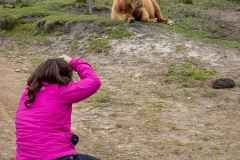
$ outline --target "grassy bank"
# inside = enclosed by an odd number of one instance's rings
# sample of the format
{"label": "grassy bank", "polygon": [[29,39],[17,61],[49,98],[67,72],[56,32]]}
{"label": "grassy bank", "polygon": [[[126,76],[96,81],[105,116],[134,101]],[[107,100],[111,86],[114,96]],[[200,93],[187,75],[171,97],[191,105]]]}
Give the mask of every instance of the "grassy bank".
{"label": "grassy bank", "polygon": [[[56,0],[49,1],[51,0],[38,1],[32,0],[25,1],[1,0],[1,4],[7,3],[16,5],[16,8],[11,9],[9,8],[0,8],[0,27],[3,31],[0,32],[0,34],[9,35],[13,37],[19,37],[19,35],[27,35],[29,40],[33,36],[39,35],[44,36],[48,35],[53,32],[59,31],[63,33],[67,33],[69,29],[65,26],[80,22],[94,22],[94,24],[100,26],[99,34],[106,33],[113,34],[117,31],[119,35],[125,35],[126,29],[121,29],[127,27],[126,23],[120,21],[110,20],[111,5],[112,5],[111,1],[104,0],[95,0],[93,4],[93,9],[100,10],[107,10],[110,18],[107,18],[97,14],[89,15],[86,8],[86,4],[78,3],[80,1],[70,0],[62,1]],[[175,26],[168,26],[164,24],[150,24],[175,32],[186,35],[187,37],[199,39],[203,40],[209,43],[214,43],[227,46],[234,48],[240,48],[240,39],[235,36],[231,36],[232,32],[228,27],[224,27],[218,22],[207,19],[196,7],[200,6],[200,8],[208,8],[216,6],[229,5],[239,5],[239,0],[226,0],[214,1],[206,0],[202,1],[198,0],[170,0],[172,1],[162,0],[157,3],[159,3],[164,17],[175,21]],[[118,28],[117,30],[112,30],[112,32],[104,32],[108,26]],[[143,24],[137,21],[134,25],[141,25]],[[116,37],[110,35],[112,39]]]}

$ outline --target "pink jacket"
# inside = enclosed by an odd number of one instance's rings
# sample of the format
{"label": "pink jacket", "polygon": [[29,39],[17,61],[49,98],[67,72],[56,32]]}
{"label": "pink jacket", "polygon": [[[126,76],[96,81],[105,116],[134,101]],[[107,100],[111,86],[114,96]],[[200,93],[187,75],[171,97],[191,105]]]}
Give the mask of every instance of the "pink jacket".
{"label": "pink jacket", "polygon": [[24,104],[25,101],[28,97],[27,93],[28,85],[22,96],[19,103],[16,115],[16,141],[17,147],[15,160],[50,160],[69,155],[74,155],[77,153],[74,148],[74,146],[70,141],[73,134],[71,130],[71,120],[72,104],[83,100],[94,94],[100,87],[101,83],[90,64],[80,59],[74,58],[69,63],[73,70],[77,72],[81,80],[75,82],[71,82],[66,86],[60,86],[57,84],[50,84],[43,82],[43,87],[35,93],[36,97],[33,103],[31,103],[30,108],[26,108]]}

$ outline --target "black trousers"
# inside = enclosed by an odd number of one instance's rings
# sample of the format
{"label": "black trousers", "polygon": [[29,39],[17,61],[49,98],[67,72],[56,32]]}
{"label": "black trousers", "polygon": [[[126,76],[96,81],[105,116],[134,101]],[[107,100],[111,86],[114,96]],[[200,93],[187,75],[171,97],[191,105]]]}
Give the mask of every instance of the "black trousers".
{"label": "black trousers", "polygon": [[74,156],[68,156],[55,159],[57,160],[101,160],[97,158],[89,155],[82,154],[78,154]]}

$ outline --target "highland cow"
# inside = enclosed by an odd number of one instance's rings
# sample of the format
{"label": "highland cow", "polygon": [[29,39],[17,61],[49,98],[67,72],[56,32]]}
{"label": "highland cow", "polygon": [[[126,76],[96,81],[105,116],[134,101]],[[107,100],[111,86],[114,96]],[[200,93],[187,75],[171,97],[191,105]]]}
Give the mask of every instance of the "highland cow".
{"label": "highland cow", "polygon": [[113,7],[112,5],[111,19],[124,20],[128,22],[129,23],[131,23],[135,21],[152,22],[162,22],[173,26],[174,22],[169,20],[170,19],[164,19],[163,17],[159,6],[155,0],[114,0]]}

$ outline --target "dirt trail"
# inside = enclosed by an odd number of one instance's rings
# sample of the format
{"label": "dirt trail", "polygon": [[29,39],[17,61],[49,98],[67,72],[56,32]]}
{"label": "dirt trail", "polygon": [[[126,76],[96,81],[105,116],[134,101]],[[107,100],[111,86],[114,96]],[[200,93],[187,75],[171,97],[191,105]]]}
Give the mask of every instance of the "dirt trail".
{"label": "dirt trail", "polygon": [[[139,39],[139,35],[117,41],[113,40],[110,44],[117,47],[108,55],[92,53],[87,54],[82,50],[78,50],[73,54],[90,62],[95,68],[103,83],[100,91],[89,101],[76,104],[73,109],[72,126],[73,131],[81,137],[81,141],[76,147],[79,152],[94,155],[104,160],[127,159],[135,160],[142,159],[158,160],[163,159],[171,160],[180,159],[211,159],[218,156],[220,160],[233,159],[239,156],[240,143],[239,138],[239,115],[240,97],[239,86],[224,90],[215,90],[211,88],[211,81],[198,88],[185,88],[175,83],[170,84],[164,83],[164,75],[171,64],[181,64],[192,58],[196,59],[199,66],[217,70],[218,77],[231,77],[239,84],[240,80],[240,59],[239,50],[218,46],[184,38],[180,35],[161,32],[162,37],[157,39],[151,38]],[[28,60],[24,59],[21,63],[16,63],[16,56],[7,57],[5,53],[6,58],[0,57],[2,67],[0,71],[1,78],[0,83],[0,124],[1,128],[0,135],[0,160],[12,160],[15,152],[15,140],[14,117],[18,101],[23,90],[28,75],[22,72],[15,72],[15,67],[25,68]],[[63,50],[69,42],[62,42],[60,38],[50,45],[38,47],[38,50],[45,49],[57,52],[54,56],[61,54],[70,54],[74,51]],[[184,46],[182,51],[176,52],[176,46]],[[49,57],[54,55],[46,55],[36,54],[36,56],[44,56]],[[99,107],[99,100],[103,101]],[[33,45],[33,50],[37,50]],[[28,54],[25,58],[30,58]]]}
{"label": "dirt trail", "polygon": [[1,77],[0,80],[0,130],[0,146],[4,146],[5,147],[1,147],[0,154],[1,160],[7,159],[6,160],[12,159],[15,152],[15,128],[14,123],[15,119],[14,118],[19,98],[24,88],[24,84],[26,80],[26,74],[25,74],[21,72],[15,72],[15,69],[19,66],[12,62],[8,59],[1,57],[0,56],[1,67],[2,65],[0,72]]}

